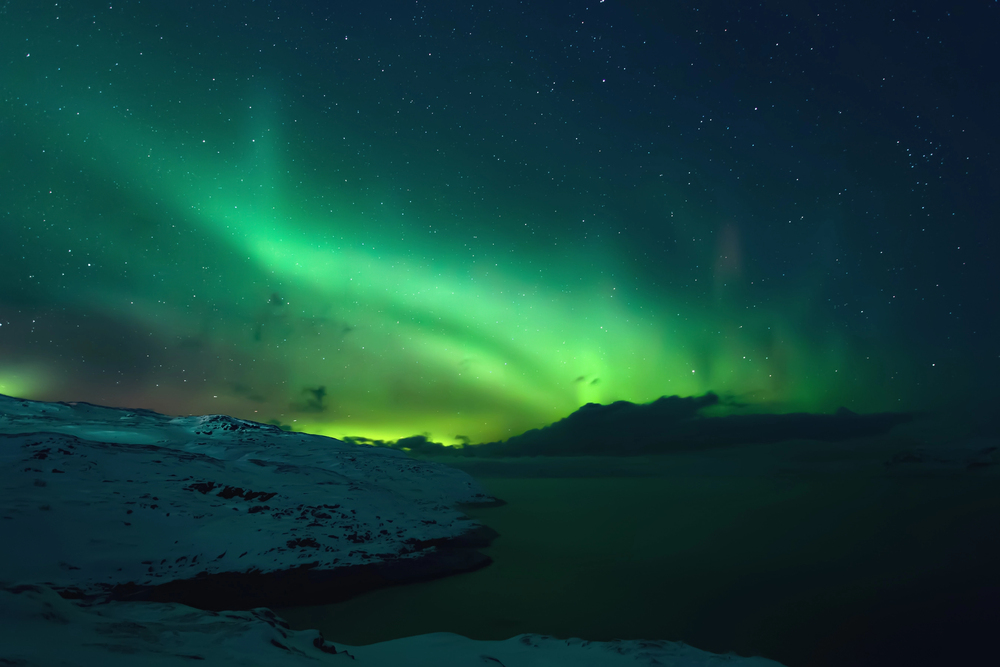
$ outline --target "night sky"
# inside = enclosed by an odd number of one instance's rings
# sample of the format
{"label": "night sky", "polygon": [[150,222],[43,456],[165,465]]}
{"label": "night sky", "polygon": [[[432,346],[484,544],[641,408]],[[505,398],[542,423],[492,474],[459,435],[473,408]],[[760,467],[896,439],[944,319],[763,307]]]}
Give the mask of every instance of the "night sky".
{"label": "night sky", "polygon": [[464,3],[180,2],[0,1],[0,394],[146,408],[173,414],[223,413],[335,436],[394,439],[421,433],[442,442],[499,440],[560,419],[586,403],[718,394],[717,412],[980,410],[994,390],[1000,364],[998,306],[997,28],[996,0],[903,3],[721,2],[698,4],[620,1]]}

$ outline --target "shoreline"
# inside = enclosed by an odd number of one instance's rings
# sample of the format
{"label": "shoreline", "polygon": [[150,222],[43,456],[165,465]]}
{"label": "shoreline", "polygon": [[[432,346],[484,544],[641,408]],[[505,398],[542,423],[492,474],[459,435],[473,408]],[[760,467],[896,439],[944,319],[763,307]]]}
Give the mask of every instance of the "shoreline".
{"label": "shoreline", "polygon": [[682,477],[478,479],[493,495],[507,499],[506,506],[470,511],[470,515],[502,535],[484,552],[495,561],[489,568],[440,580],[380,591],[337,605],[275,609],[294,627],[316,627],[338,642],[355,645],[444,630],[480,640],[498,640],[524,632],[597,641],[617,639],[678,640],[712,652],[761,655],[790,666],[866,664],[846,655],[859,650],[878,664],[916,645],[903,639],[913,631],[925,636],[915,663],[946,648],[955,654],[984,649],[985,627],[1000,596],[1000,577],[992,572],[992,556],[1000,556],[1000,535],[994,532],[972,556],[965,547],[1000,511],[992,480],[981,477],[876,477],[860,475],[849,478]]}

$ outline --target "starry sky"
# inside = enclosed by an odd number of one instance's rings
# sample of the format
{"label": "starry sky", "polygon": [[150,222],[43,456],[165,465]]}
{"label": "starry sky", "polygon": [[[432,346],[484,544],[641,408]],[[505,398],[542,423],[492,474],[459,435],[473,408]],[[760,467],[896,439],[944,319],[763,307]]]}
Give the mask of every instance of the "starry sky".
{"label": "starry sky", "polygon": [[421,433],[445,443],[497,441],[560,419],[586,403],[718,394],[718,413],[947,410],[989,401],[1000,364],[997,306],[997,170],[996,1],[890,3],[789,1],[690,3],[603,1],[321,3],[306,1],[173,2],[1,0],[0,28],[0,393],[44,400],[78,400],[178,414],[224,413],[330,435],[394,439]]}

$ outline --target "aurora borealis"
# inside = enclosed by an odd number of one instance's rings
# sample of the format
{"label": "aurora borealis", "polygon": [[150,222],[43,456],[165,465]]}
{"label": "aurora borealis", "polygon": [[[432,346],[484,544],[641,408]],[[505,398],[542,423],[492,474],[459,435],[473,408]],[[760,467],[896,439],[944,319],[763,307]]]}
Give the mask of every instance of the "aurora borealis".
{"label": "aurora borealis", "polygon": [[0,394],[137,407],[177,414],[223,413],[330,435],[394,439],[422,432],[444,443],[503,439],[562,418],[586,403],[714,393],[746,412],[917,410],[974,401],[998,371],[995,128],[996,88],[981,80],[995,3],[978,3],[954,15],[932,3],[902,10],[858,4],[818,15],[800,3],[716,4],[713,8],[633,2],[478,4],[391,2],[363,6],[304,2],[160,3],[120,2],[39,3],[13,0],[0,4]]}

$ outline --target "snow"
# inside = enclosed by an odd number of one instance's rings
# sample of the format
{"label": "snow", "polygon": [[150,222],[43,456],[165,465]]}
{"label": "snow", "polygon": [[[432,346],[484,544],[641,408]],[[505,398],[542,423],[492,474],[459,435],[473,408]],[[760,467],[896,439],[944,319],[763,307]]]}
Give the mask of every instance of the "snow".
{"label": "snow", "polygon": [[[249,574],[258,582],[262,575],[311,571],[309,581],[299,576],[303,588],[347,567],[397,563],[393,572],[379,572],[379,577],[429,574],[416,567],[399,569],[398,563],[440,555],[440,545],[487,530],[453,507],[457,504],[495,501],[468,474],[437,464],[416,461],[390,449],[352,445],[330,438],[282,431],[278,428],[218,415],[174,418],[150,412],[25,401],[0,396],[0,526],[11,549],[0,550],[0,570],[8,580],[41,582],[80,595],[121,597],[126,584],[132,593],[160,586],[157,600],[191,601],[168,593],[181,582],[199,578],[201,589],[215,575]],[[488,559],[468,554],[453,560],[460,570],[488,563]],[[241,600],[240,607],[255,606],[255,600]]]}
{"label": "snow", "polygon": [[640,666],[681,667],[711,667],[726,665],[745,667],[778,667],[778,663],[765,659],[712,654],[680,643],[656,641],[588,642],[576,639],[563,640],[535,635],[520,635],[504,641],[475,641],[451,633],[435,633],[357,647],[326,642],[316,630],[294,631],[266,608],[235,612],[212,613],[173,603],[115,602],[86,607],[64,599],[47,587],[32,585],[12,585],[0,589],[0,662],[26,667],[100,665],[104,667],[161,667],[198,664],[282,667],[350,665],[354,667],[635,667]]}
{"label": "snow", "polygon": [[0,663],[22,665],[180,665],[203,659],[219,665],[340,665],[457,667],[471,665],[576,667],[630,665],[777,665],[765,659],[714,655],[682,644],[657,641],[588,642],[527,635],[485,643],[442,632],[358,647],[333,646],[314,631],[294,631],[262,605],[281,606],[335,601],[379,586],[445,575],[487,565],[491,560],[474,549],[488,544],[495,534],[455,509],[459,503],[496,503],[470,475],[439,463],[416,461],[392,449],[362,446],[219,415],[179,417],[79,403],[46,403],[0,396],[0,605]]}

